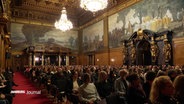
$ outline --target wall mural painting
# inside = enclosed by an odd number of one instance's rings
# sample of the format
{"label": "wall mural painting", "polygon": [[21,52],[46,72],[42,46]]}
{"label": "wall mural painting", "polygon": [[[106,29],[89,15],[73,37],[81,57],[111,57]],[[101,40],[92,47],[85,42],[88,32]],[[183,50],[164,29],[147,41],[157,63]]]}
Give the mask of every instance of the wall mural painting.
{"label": "wall mural painting", "polygon": [[35,25],[22,24],[12,23],[11,26],[11,31],[12,49],[15,50],[20,50],[18,51],[25,49],[30,46],[35,46],[36,49],[45,49],[48,47],[56,47],[60,49],[63,48],[68,48],[74,50],[78,50],[78,32],[76,31],[71,31],[63,32],[59,30],[53,29],[55,28],[50,27]]}
{"label": "wall mural painting", "polygon": [[129,39],[133,32],[137,31],[139,28],[144,29],[148,29],[156,32],[160,32],[166,30],[170,30],[174,32],[174,36],[175,38],[184,36],[184,9],[183,4],[184,6],[184,0],[144,0],[130,7],[125,9],[120,12],[113,15],[108,18],[109,26],[109,42],[110,48],[112,48],[119,47],[121,43],[120,41],[125,39]]}
{"label": "wall mural painting", "polygon": [[97,51],[101,49],[103,49],[104,45],[103,40],[103,21],[101,21],[88,27],[83,30],[83,51],[86,52],[93,51]]}

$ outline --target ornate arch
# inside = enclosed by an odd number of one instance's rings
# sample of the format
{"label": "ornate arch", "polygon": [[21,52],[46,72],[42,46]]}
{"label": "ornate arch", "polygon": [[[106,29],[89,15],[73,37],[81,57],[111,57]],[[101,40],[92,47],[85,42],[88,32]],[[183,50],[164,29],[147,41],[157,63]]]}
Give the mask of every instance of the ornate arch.
{"label": "ornate arch", "polygon": [[[133,33],[131,37],[127,40],[123,40],[123,48],[124,60],[123,64],[132,65],[149,65],[147,64],[155,65],[159,65],[168,64],[172,65],[173,64],[172,45],[172,31],[154,32],[150,30],[144,29],[146,30],[139,29],[139,30]],[[151,61],[149,62],[151,63],[145,63],[144,59],[147,62]],[[141,61],[143,62],[141,63],[140,61]],[[139,53],[142,52],[141,54]],[[141,49],[142,47],[142,51]],[[146,58],[145,56],[146,54]],[[141,56],[142,58],[140,58]],[[139,59],[143,59],[141,60]]]}

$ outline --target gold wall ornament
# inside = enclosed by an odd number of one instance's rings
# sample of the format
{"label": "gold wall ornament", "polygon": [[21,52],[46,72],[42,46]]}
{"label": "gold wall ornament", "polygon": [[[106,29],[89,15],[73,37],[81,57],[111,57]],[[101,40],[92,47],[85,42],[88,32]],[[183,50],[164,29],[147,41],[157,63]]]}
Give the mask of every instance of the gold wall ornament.
{"label": "gold wall ornament", "polygon": [[167,36],[167,34],[164,34],[164,38],[163,41],[168,41]]}
{"label": "gold wall ornament", "polygon": [[169,42],[168,41],[164,41],[163,53],[164,55],[165,62],[169,62],[171,58],[171,46]]}
{"label": "gold wall ornament", "polygon": [[163,53],[166,64],[167,63],[170,61],[171,57],[171,46],[168,40],[167,35],[168,34],[164,34],[164,36],[163,43],[164,41]]}
{"label": "gold wall ornament", "polygon": [[131,50],[130,51],[130,55],[131,63],[134,64],[136,57],[136,51],[135,47],[133,43],[133,41],[131,41],[130,46]]}
{"label": "gold wall ornament", "polygon": [[123,65],[124,64],[127,58],[128,53],[127,48],[125,43],[124,41],[122,45],[122,49],[123,59],[122,57],[123,61]]}
{"label": "gold wall ornament", "polygon": [[154,37],[152,35],[151,39],[151,43],[156,43],[154,41]]}
{"label": "gold wall ornament", "polygon": [[137,34],[137,36],[138,40],[142,40],[144,36],[144,33],[142,29],[138,29]]}
{"label": "gold wall ornament", "polygon": [[152,62],[155,63],[157,59],[158,53],[158,48],[157,43],[156,45],[153,41],[153,43],[151,43],[150,51],[151,51]]}
{"label": "gold wall ornament", "polygon": [[164,36],[159,36],[158,38],[157,36],[155,40],[160,41],[164,40],[165,39]]}
{"label": "gold wall ornament", "polygon": [[42,2],[43,1],[47,4],[52,4],[66,6],[73,6],[76,1],[77,3],[77,0],[34,0],[37,2]]}

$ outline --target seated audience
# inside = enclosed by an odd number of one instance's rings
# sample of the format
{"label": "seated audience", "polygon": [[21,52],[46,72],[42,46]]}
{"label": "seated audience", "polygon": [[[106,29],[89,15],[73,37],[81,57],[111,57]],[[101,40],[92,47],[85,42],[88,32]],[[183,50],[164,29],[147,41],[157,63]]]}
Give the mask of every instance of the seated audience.
{"label": "seated audience", "polygon": [[146,80],[144,84],[143,83],[143,88],[145,92],[147,100],[149,101],[149,97],[152,84],[152,83],[156,76],[156,73],[152,71],[148,71],[147,73],[146,71],[145,80]]}
{"label": "seated audience", "polygon": [[92,104],[96,103],[100,100],[102,99],[100,98],[96,88],[94,84],[92,82],[91,84],[91,79],[90,74],[86,73],[83,75],[83,79],[84,83],[79,87],[79,98],[82,104]]}
{"label": "seated audience", "polygon": [[99,74],[99,76],[98,81],[95,85],[99,94],[99,95],[102,99],[105,98],[111,94],[113,88],[112,87],[110,83],[110,81],[109,83],[107,79],[108,77],[108,76],[106,72],[105,71],[101,71]]}
{"label": "seated audience", "polygon": [[69,79],[68,91],[69,95],[68,93],[68,99],[74,104],[78,104],[79,103],[78,94],[79,92],[78,91],[80,84],[81,86],[80,81],[78,77],[78,73],[79,72],[75,71],[73,72],[72,73],[70,81]]}
{"label": "seated audience", "polygon": [[166,72],[161,70],[160,69],[157,73],[156,77],[163,76],[167,76]]}
{"label": "seated audience", "polygon": [[168,70],[168,75],[170,78],[172,82],[173,82],[177,75],[177,71],[173,69],[169,69],[171,70]]}
{"label": "seated audience", "polygon": [[5,96],[5,98],[1,100],[4,100],[8,102],[8,104],[12,104],[13,96],[10,92],[12,88],[11,83],[12,82],[8,80],[10,79],[5,79],[7,78],[3,75],[6,73],[2,72],[2,69],[0,69],[0,94],[4,96]]}
{"label": "seated audience", "polygon": [[178,100],[179,104],[184,104],[184,81],[183,83],[184,79],[184,75],[180,75],[176,77],[174,81],[175,94],[175,98]]}
{"label": "seated audience", "polygon": [[1,89],[5,87],[4,85],[0,85],[0,104],[8,104],[8,102],[6,98],[5,93],[4,95],[1,91]]}
{"label": "seated audience", "polygon": [[123,103],[124,104],[128,103],[127,102],[127,98],[128,84],[128,80],[127,82],[126,78],[128,74],[128,71],[125,69],[123,69],[119,71],[119,75],[120,77],[115,80],[114,88],[116,93],[118,94],[118,98],[119,102]]}
{"label": "seated audience", "polygon": [[130,85],[129,85],[127,97],[128,99],[128,104],[142,104],[146,103],[146,95],[143,89],[140,78],[139,78],[138,74],[134,73],[129,75],[127,80],[128,80]]}
{"label": "seated audience", "polygon": [[7,101],[3,100],[0,100],[0,104],[5,104],[9,104],[5,102]]}
{"label": "seated audience", "polygon": [[154,79],[156,80],[153,81],[150,93],[150,100],[152,104],[178,104],[177,100],[174,97],[173,99],[174,91],[174,87],[171,80],[168,76],[161,76]]}
{"label": "seated audience", "polygon": [[68,80],[65,76],[63,72],[60,72],[59,76],[58,77],[60,78],[56,79],[56,82],[55,87],[56,85],[58,96],[57,94],[58,101],[59,99],[62,103],[63,102],[63,98],[67,96],[68,90]]}

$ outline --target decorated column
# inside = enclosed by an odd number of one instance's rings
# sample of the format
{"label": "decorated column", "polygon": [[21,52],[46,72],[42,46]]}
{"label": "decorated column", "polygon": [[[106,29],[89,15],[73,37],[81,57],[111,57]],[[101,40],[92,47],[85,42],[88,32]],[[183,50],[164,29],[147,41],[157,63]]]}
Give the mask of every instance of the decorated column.
{"label": "decorated column", "polygon": [[42,53],[42,62],[41,64],[43,67],[44,63],[44,53]]}
{"label": "decorated column", "polygon": [[69,65],[69,56],[66,55],[66,66]]}
{"label": "decorated column", "polygon": [[61,57],[59,53],[58,58],[58,63],[59,61],[58,66],[61,66]]}
{"label": "decorated column", "polygon": [[32,57],[32,53],[29,53],[29,66],[32,66],[32,59],[33,61]]}

